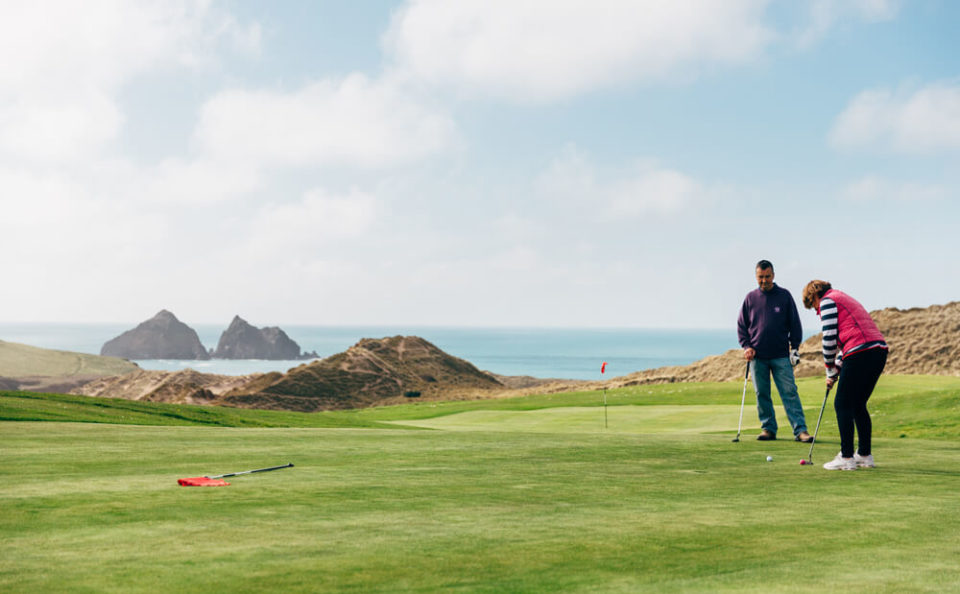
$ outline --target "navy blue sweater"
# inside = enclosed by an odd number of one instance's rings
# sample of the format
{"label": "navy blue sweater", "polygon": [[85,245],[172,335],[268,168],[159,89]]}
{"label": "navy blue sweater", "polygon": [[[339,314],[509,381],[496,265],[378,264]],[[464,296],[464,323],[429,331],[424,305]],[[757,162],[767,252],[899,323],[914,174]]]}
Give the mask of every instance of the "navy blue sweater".
{"label": "navy blue sweater", "polygon": [[769,292],[764,292],[758,288],[748,293],[742,305],[738,320],[738,336],[740,345],[744,348],[752,347],[756,352],[756,358],[769,359],[788,357],[790,348],[798,349],[802,338],[802,328],[797,308],[789,291],[775,284]]}

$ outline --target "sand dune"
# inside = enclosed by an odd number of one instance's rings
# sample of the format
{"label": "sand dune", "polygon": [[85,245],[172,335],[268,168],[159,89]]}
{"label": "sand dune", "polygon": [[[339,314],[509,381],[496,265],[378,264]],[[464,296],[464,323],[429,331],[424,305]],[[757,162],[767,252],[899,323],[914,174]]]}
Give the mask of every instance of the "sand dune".
{"label": "sand dune", "polygon": [[[960,376],[960,301],[946,304],[906,310],[891,308],[870,312],[887,341],[890,351],[885,374],[911,374]],[[710,356],[685,366],[664,367],[638,372],[611,380],[607,385],[611,387],[653,383],[743,380],[746,365],[741,350],[735,349],[722,354]],[[796,371],[798,378],[825,374],[821,352],[821,335],[817,334],[803,342],[800,349],[801,362]]]}

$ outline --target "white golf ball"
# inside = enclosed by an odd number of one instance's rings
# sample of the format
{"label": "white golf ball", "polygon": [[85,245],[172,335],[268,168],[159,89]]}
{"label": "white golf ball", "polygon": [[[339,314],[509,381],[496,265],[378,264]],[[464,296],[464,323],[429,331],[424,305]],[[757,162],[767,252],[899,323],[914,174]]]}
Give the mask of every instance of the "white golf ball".
{"label": "white golf ball", "polygon": [[767,455],[766,460],[769,462],[773,460],[773,457],[772,456],[768,456]]}

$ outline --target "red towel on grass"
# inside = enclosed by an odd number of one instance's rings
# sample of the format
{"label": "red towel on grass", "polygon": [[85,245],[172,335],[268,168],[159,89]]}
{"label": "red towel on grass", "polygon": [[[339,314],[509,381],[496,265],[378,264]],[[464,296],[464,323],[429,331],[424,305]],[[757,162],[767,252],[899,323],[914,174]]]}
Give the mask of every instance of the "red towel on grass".
{"label": "red towel on grass", "polygon": [[212,479],[204,477],[193,477],[189,478],[184,478],[178,479],[178,484],[181,486],[228,486],[231,484],[222,479]]}

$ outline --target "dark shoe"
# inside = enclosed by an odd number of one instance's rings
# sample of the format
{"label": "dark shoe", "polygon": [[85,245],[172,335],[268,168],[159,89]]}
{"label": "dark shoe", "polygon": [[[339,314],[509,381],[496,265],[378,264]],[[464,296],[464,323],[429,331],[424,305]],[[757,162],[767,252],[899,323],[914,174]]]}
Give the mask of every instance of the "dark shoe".
{"label": "dark shoe", "polygon": [[795,436],[795,440],[804,443],[813,443],[814,437],[805,431],[804,431]]}
{"label": "dark shoe", "polygon": [[769,441],[776,440],[776,434],[771,432],[767,430],[764,430],[757,436],[757,440],[764,441]]}

